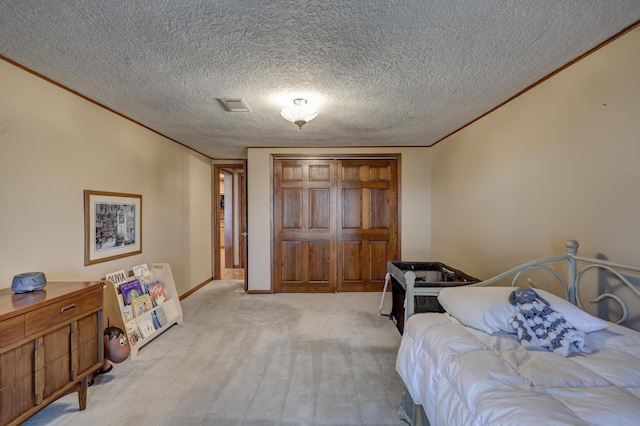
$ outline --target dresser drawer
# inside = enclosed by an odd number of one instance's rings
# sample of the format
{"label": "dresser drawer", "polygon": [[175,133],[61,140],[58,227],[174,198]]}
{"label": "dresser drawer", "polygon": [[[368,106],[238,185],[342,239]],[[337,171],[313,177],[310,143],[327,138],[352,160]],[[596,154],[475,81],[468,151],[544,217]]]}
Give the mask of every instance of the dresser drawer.
{"label": "dresser drawer", "polygon": [[25,336],[29,336],[36,333],[46,330],[56,325],[80,316],[92,310],[100,309],[102,305],[102,294],[101,287],[97,289],[74,297],[69,298],[35,310],[25,314]]}
{"label": "dresser drawer", "polygon": [[13,317],[0,322],[0,349],[5,346],[20,340],[24,338],[25,329],[24,322],[25,320],[24,315],[18,315],[20,316]]}

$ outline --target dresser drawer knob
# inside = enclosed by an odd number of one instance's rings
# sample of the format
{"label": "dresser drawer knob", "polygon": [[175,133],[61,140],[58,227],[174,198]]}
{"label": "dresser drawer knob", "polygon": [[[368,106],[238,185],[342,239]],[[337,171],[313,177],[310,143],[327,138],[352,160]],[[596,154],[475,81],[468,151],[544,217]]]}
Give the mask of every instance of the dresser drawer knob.
{"label": "dresser drawer knob", "polygon": [[60,314],[63,314],[68,311],[75,309],[78,306],[75,304],[73,304],[67,307],[63,308],[60,309]]}

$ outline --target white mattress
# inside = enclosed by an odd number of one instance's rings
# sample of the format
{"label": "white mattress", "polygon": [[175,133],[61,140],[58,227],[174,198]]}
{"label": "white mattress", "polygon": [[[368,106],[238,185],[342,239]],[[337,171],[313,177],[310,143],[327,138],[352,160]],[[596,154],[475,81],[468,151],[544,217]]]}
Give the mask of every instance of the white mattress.
{"label": "white mattress", "polygon": [[448,314],[426,313],[412,316],[406,323],[395,367],[415,403],[422,405],[432,425],[550,425],[555,424],[578,425],[640,425],[640,333],[614,324],[603,330],[587,334],[587,341],[595,353],[566,357],[549,352],[525,350],[515,337],[505,334],[491,335],[462,325]]}

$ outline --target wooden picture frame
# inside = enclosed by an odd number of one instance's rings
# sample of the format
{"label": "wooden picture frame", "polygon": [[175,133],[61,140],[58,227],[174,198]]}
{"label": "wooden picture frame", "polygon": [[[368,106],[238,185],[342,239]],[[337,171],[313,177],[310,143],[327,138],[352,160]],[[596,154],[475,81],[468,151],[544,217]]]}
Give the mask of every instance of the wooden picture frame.
{"label": "wooden picture frame", "polygon": [[84,190],[85,245],[85,266],[117,259],[142,253],[142,195],[122,193]]}

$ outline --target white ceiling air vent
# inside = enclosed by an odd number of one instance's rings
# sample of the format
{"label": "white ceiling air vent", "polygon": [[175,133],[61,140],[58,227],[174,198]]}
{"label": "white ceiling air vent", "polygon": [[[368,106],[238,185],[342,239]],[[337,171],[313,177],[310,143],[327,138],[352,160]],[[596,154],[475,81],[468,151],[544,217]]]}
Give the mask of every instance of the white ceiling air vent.
{"label": "white ceiling air vent", "polygon": [[230,112],[249,112],[250,110],[242,98],[230,98],[228,99],[221,99],[221,101]]}

